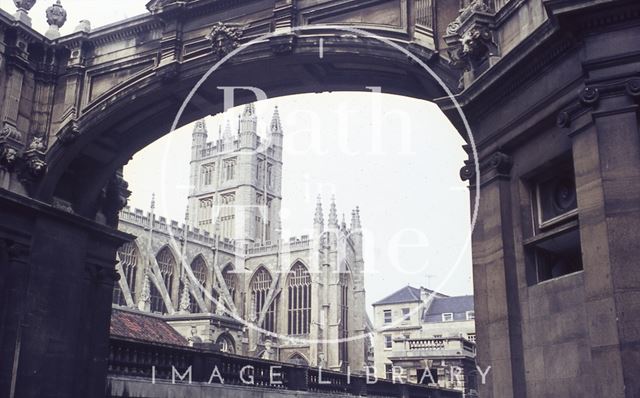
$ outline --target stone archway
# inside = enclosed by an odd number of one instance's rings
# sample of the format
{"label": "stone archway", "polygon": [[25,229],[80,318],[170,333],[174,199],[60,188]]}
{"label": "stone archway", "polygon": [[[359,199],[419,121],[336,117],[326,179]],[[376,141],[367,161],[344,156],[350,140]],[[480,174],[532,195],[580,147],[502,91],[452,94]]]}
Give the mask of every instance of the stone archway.
{"label": "stone archway", "polygon": [[[640,145],[638,134],[638,82],[637,43],[640,7],[635,0],[576,1],[542,0],[435,1],[431,0],[260,1],[154,0],[149,3],[149,14],[91,32],[81,31],[52,41],[0,12],[0,114],[0,234],[7,300],[0,302],[0,392],[22,397],[103,395],[107,365],[109,319],[116,249],[134,237],[115,231],[116,215],[127,198],[127,187],[118,171],[133,153],[167,132],[182,99],[205,70],[237,44],[271,31],[279,34],[238,57],[205,85],[184,114],[181,125],[222,109],[218,86],[254,85],[264,89],[270,97],[319,90],[365,90],[367,86],[380,86],[390,93],[435,100],[445,112],[453,108],[438,85],[404,56],[377,42],[339,33],[319,23],[361,27],[399,43],[429,65],[456,92],[476,136],[482,179],[475,174],[472,158],[460,173],[473,190],[482,188],[485,199],[479,210],[480,223],[473,236],[478,356],[483,370],[493,367],[480,391],[488,397],[556,397],[570,389],[573,395],[634,396],[639,392],[636,326],[638,280],[633,266],[640,255],[638,244]],[[573,163],[578,206],[570,227],[580,231],[583,270],[559,281],[532,283],[530,258],[541,236],[530,236],[536,221],[532,218],[531,189],[545,164],[564,157]],[[549,317],[531,310],[550,305],[563,327]],[[319,25],[314,33],[292,35],[291,27]],[[463,132],[462,125],[450,111],[450,120]],[[254,99],[239,95],[238,105]],[[537,380],[546,380],[544,390],[537,389]],[[572,301],[558,298],[568,290]],[[552,339],[539,341],[551,329]]]}

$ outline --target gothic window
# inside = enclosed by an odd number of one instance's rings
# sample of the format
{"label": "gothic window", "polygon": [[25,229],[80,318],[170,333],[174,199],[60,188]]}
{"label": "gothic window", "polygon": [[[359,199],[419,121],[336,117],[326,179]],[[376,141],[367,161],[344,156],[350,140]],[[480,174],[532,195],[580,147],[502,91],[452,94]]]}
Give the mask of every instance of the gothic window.
{"label": "gothic window", "polygon": [[349,274],[341,272],[339,281],[340,307],[340,326],[339,331],[341,340],[339,344],[339,359],[342,363],[342,370],[346,371],[348,364],[348,344],[347,339],[349,336],[349,304]]}
{"label": "gothic window", "polygon": [[[118,249],[117,255],[124,274],[120,276],[126,281],[135,302],[135,290],[138,253],[135,243],[131,242],[127,242]],[[117,305],[127,305],[123,294],[120,288],[119,282],[114,283],[113,303]]]}
{"label": "gothic window", "polygon": [[[193,291],[201,297],[203,296],[202,291],[205,285],[206,279],[206,273],[207,267],[203,257],[199,255],[195,258],[191,264],[191,269],[193,272],[193,274],[198,283],[193,285]],[[196,300],[191,300],[190,305],[190,313],[196,313],[200,312],[199,307]]]}
{"label": "gothic window", "polygon": [[[170,249],[166,246],[157,254],[156,258],[160,271],[160,282],[163,282],[170,296],[172,291],[173,277],[176,267],[176,261]],[[157,296],[155,301],[152,296],[151,307],[151,311],[166,313],[167,311],[164,301],[159,293],[156,289]]]}
{"label": "gothic window", "polygon": [[232,300],[235,304],[236,284],[236,276],[234,273],[233,264],[229,264],[222,270],[222,276],[226,285]]}
{"label": "gothic window", "polygon": [[215,171],[215,163],[210,163],[202,166],[202,181],[203,185],[207,186],[212,184],[213,180],[213,176]]}
{"label": "gothic window", "polygon": [[210,225],[212,221],[213,213],[213,197],[207,197],[199,200],[198,213],[198,225],[201,226],[206,225]]}
{"label": "gothic window", "polygon": [[221,236],[230,239],[235,239],[235,218],[234,214],[235,206],[235,193],[232,192],[221,195],[221,204],[219,222],[220,220],[220,230]]}
{"label": "gothic window", "polygon": [[[256,320],[259,320],[260,313],[266,302],[272,281],[272,278],[268,271],[262,266],[255,274],[252,278],[251,287],[253,314]],[[260,326],[265,330],[272,332],[275,332],[275,300],[273,300],[266,313],[263,324]]]}
{"label": "gothic window", "polygon": [[272,185],[272,164],[268,164],[267,167],[267,184],[270,188]]}
{"label": "gothic window", "polygon": [[223,167],[225,181],[227,181],[231,180],[235,178],[235,171],[236,159],[234,158],[230,158],[232,159],[228,159],[224,160]]}
{"label": "gothic window", "polygon": [[289,274],[288,287],[288,335],[303,335],[309,333],[311,316],[311,278],[305,266],[298,261],[292,268]]}

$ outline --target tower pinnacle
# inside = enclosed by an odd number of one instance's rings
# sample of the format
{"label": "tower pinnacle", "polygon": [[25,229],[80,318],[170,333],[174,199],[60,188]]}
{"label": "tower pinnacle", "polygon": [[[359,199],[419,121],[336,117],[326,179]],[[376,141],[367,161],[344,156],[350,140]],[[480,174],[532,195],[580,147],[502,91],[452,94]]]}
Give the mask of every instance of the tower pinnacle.
{"label": "tower pinnacle", "polygon": [[282,127],[278,108],[279,107],[275,106],[272,118],[271,123],[270,129],[272,134],[282,134]]}
{"label": "tower pinnacle", "polygon": [[314,226],[318,226],[322,229],[324,226],[324,221],[323,212],[320,195],[318,195],[317,200],[315,213],[314,218]]}
{"label": "tower pinnacle", "polygon": [[330,207],[328,223],[328,226],[333,229],[338,229],[338,218],[336,205],[335,200],[335,196],[332,196]]}

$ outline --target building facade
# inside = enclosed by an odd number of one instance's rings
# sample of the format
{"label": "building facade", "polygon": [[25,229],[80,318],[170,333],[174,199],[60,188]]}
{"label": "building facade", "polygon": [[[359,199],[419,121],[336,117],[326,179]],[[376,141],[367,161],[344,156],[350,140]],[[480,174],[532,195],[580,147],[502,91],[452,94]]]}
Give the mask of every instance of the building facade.
{"label": "building facade", "polygon": [[374,327],[377,332],[374,345],[376,376],[390,379],[400,377],[413,383],[436,384],[442,387],[462,390],[466,396],[475,396],[477,388],[475,358],[475,317],[473,296],[458,296],[452,297],[424,288],[417,288],[406,286],[374,304]]}
{"label": "building facade", "polygon": [[[113,304],[137,308],[142,311],[165,314],[165,320],[193,342],[217,343],[221,349],[239,354],[300,363],[340,370],[362,371],[367,357],[367,325],[363,271],[362,238],[359,209],[353,209],[350,226],[339,222],[335,201],[331,202],[326,225],[322,205],[318,200],[313,221],[313,234],[281,240],[279,234],[282,173],[282,125],[276,108],[266,139],[258,137],[254,104],[245,107],[236,133],[232,133],[229,124],[214,142],[209,142],[205,120],[194,125],[191,167],[191,187],[188,212],[183,223],[167,220],[154,214],[155,202],[150,212],[126,208],[120,214],[119,230],[135,235],[138,239],[119,248],[117,269],[121,277],[114,291]],[[345,341],[355,335],[363,338]]]}

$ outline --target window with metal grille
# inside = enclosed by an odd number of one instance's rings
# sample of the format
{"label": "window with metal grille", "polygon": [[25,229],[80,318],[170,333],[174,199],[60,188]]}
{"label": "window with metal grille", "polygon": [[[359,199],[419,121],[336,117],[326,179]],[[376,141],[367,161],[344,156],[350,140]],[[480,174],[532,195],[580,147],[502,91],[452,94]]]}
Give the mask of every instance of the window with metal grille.
{"label": "window with metal grille", "polygon": [[[260,313],[266,302],[272,281],[272,277],[265,267],[261,267],[253,276],[251,284],[251,290],[254,316],[256,320],[259,320]],[[276,323],[275,310],[275,300],[273,300],[267,310],[262,325],[260,325],[263,329],[271,332],[275,332]]]}
{"label": "window with metal grille", "polygon": [[[117,255],[124,274],[120,276],[126,281],[135,303],[136,297],[135,290],[138,255],[138,251],[134,242],[127,242],[118,249]],[[126,305],[126,301],[120,287],[119,281],[114,284],[113,299],[113,303],[117,305]]]}
{"label": "window with metal grille", "polygon": [[311,278],[305,266],[298,262],[292,268],[289,274],[288,287],[288,335],[301,335],[308,334],[310,329],[311,305]]}

